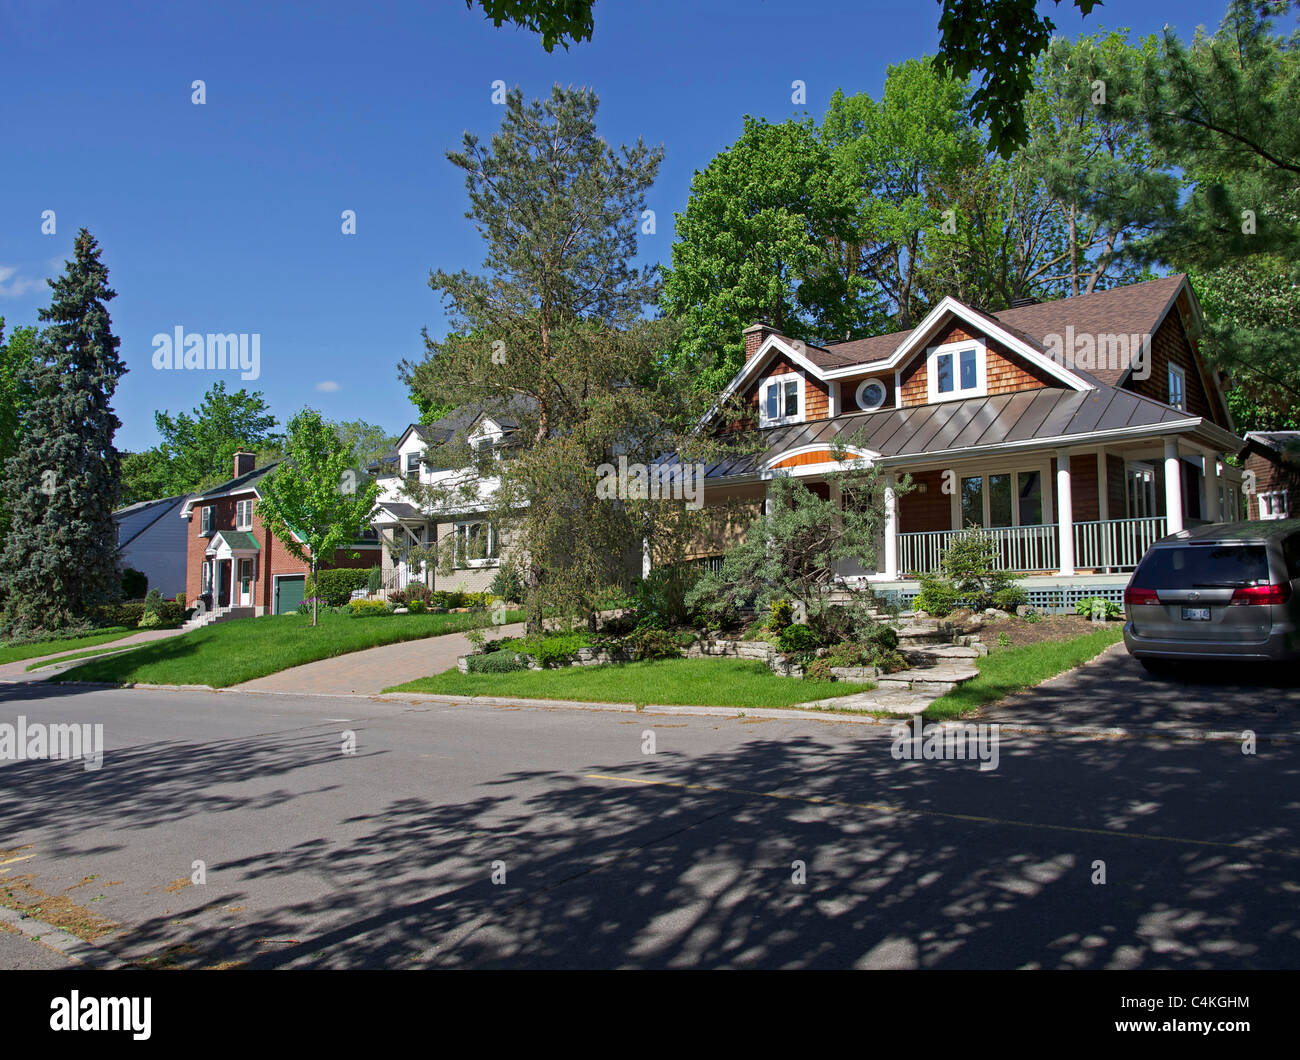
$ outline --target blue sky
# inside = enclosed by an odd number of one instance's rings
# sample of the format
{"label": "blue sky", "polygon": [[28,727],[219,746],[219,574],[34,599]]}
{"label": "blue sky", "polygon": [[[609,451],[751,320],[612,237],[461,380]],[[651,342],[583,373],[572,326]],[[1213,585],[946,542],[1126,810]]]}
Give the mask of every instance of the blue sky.
{"label": "blue sky", "polygon": [[[662,143],[667,154],[649,204],[657,213],[657,233],[642,238],[642,257],[668,263],[673,236],[672,213],[684,209],[692,175],[737,137],[745,113],[781,120],[805,109],[819,119],[834,88],[879,94],[887,65],[936,50],[938,3],[826,0],[597,0],[595,40],[547,55],[534,36],[507,26],[497,30],[459,0],[353,3],[184,2],[0,0],[0,132],[0,311],[8,327],[32,323],[83,224],[100,240],[118,298],[109,306],[129,370],[116,395],[120,449],[155,445],[154,409],[189,410],[218,376],[262,392],[281,422],[306,404],[335,419],[366,419],[396,433],[416,415],[397,376],[397,361],[422,354],[421,326],[440,336],[445,320],[426,279],[431,268],[480,268],[484,248],[468,219],[462,176],[444,157],[467,129],[488,137],[500,123],[490,84],[498,78],[536,97],[556,83],[592,86],[601,97],[600,130],[608,141]],[[243,383],[233,373],[158,371],[151,364],[153,336],[179,328],[261,335],[261,378]],[[1096,9],[1090,19],[1045,3],[1065,35],[1122,25],[1142,35],[1171,22],[1188,38],[1198,23],[1216,27],[1226,0],[1140,0]],[[806,108],[790,103],[795,78],[807,83]],[[342,211],[356,210],[357,235],[340,233]],[[206,81],[206,104],[191,103],[193,80]],[[56,234],[40,232],[45,210],[55,210]]]}

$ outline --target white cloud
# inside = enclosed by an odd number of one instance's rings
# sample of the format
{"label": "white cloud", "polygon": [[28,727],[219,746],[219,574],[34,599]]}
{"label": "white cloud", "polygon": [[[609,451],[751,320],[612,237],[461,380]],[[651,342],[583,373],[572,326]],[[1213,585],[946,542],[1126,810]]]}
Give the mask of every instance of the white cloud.
{"label": "white cloud", "polygon": [[340,391],[340,386],[338,382],[330,380],[326,380],[315,383],[315,390],[319,392],[330,393]]}
{"label": "white cloud", "polygon": [[45,289],[46,285],[44,279],[37,277],[33,278],[20,275],[18,267],[0,265],[0,298],[18,298],[30,293]]}

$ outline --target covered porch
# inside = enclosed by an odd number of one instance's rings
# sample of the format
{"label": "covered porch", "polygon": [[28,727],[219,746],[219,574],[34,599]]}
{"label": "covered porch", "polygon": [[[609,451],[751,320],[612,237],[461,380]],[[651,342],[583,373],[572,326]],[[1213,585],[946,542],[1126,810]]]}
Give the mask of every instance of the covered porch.
{"label": "covered porch", "polygon": [[378,534],[381,544],[382,591],[386,593],[406,590],[414,581],[432,590],[434,578],[433,563],[417,562],[411,558],[412,549],[428,547],[436,538],[436,527],[431,518],[411,504],[402,502],[382,503],[371,521]]}

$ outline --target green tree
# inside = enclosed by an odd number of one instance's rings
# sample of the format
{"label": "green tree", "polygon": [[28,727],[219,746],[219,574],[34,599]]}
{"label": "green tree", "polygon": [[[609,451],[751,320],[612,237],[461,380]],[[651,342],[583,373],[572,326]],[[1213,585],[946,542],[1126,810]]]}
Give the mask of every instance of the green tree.
{"label": "green tree", "polygon": [[[486,240],[485,274],[433,272],[429,283],[448,307],[453,330],[439,342],[430,341],[424,362],[402,366],[409,384],[441,403],[477,408],[513,432],[492,458],[471,450],[466,430],[429,454],[431,465],[456,471],[431,487],[406,480],[407,494],[426,511],[478,511],[493,524],[500,554],[519,563],[526,579],[525,605],[531,629],[539,628],[544,607],[590,621],[605,589],[628,581],[628,569],[639,561],[643,541],[663,551],[674,541],[683,504],[600,496],[601,466],[619,453],[629,462],[647,463],[664,452],[697,452],[713,443],[689,435],[706,402],[661,362],[672,337],[662,322],[643,319],[659,292],[654,270],[632,267],[645,195],[657,172],[662,153],[640,144],[613,149],[597,135],[595,94],[556,87],[548,100],[525,103],[519,91],[510,93],[500,129],[488,146],[466,133],[463,149],[447,156],[465,175],[471,216]],[[449,539],[438,544],[437,563],[445,569],[454,561],[456,547],[473,548],[474,541]]]}
{"label": "green tree", "polygon": [[558,42],[568,49],[568,42],[591,41],[594,29],[592,10],[594,0],[466,0],[466,7],[472,10],[476,2],[497,28],[507,21],[541,36],[544,49],[550,53]]}
{"label": "green tree", "polygon": [[[18,451],[21,432],[23,411],[29,406],[33,392],[33,379],[38,343],[37,329],[33,327],[19,327],[5,342],[4,334],[5,320],[0,316],[0,469]],[[2,495],[0,495],[0,543],[4,540],[8,525],[8,516]]]}
{"label": "green tree", "polygon": [[[291,555],[310,565],[312,585],[316,583],[318,570],[323,558],[328,565],[337,551],[354,543],[374,510],[378,487],[377,482],[350,483],[348,473],[352,468],[354,453],[340,437],[340,433],[314,410],[304,409],[290,420],[285,440],[285,459],[263,482],[257,510],[266,525]],[[312,625],[317,625],[317,603],[313,596]]]}
{"label": "green tree", "polygon": [[123,454],[121,467],[122,479],[122,491],[121,504],[126,505],[158,499],[171,495],[172,468],[164,453],[157,448],[140,452]]}
{"label": "green tree", "polygon": [[661,306],[683,329],[673,364],[695,374],[700,389],[719,391],[744,361],[743,329],[763,318],[787,336],[812,342],[850,336],[870,322],[871,294],[839,264],[838,249],[851,237],[852,188],[838,179],[831,157],[811,122],[789,121],[776,125],[746,116],[741,137],[694,177],[686,210],[676,215],[676,241],[671,251],[672,268],[665,278]]}
{"label": "green tree", "polygon": [[[1056,23],[1036,11],[1038,0],[943,0],[939,25],[941,39],[938,60],[942,68],[963,80],[978,73],[980,85],[970,98],[970,112],[974,124],[988,126],[990,147],[1006,160],[1027,141],[1028,131],[1023,102],[1032,88],[1035,57],[1048,46]],[[1101,0],[1073,0],[1073,5],[1086,17]]]}
{"label": "green tree", "polygon": [[10,630],[52,630],[85,623],[95,606],[109,601],[120,589],[121,576],[112,514],[120,496],[120,456],[112,441],[120,423],[110,404],[117,385],[126,370],[118,354],[119,339],[113,335],[107,304],[114,297],[97,241],[83,227],[75,238],[74,257],[57,280],[51,281],[52,301],[38,316],[46,325],[39,338],[30,401],[21,415],[19,450],[6,462],[3,487],[11,523],[0,558],[0,581],[7,590],[2,624]]}
{"label": "green tree", "polygon": [[269,411],[260,392],[250,392],[243,388],[228,394],[225,381],[217,381],[205,394],[202,403],[189,414],[183,412],[174,417],[164,411],[155,413],[155,425],[163,440],[159,448],[169,462],[171,471],[167,493],[193,493],[221,482],[231,477],[234,452],[242,450],[256,451],[258,447],[276,441],[272,432],[278,421]]}

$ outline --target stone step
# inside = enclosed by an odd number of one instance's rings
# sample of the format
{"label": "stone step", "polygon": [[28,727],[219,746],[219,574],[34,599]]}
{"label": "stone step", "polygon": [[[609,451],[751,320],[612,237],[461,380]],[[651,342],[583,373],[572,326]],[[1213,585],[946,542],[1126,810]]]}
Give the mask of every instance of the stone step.
{"label": "stone step", "polygon": [[932,665],[939,662],[966,659],[980,658],[980,653],[976,647],[949,643],[942,644],[900,645],[900,650],[907,659],[918,666]]}
{"label": "stone step", "polygon": [[977,676],[978,669],[969,663],[953,661],[929,666],[918,667],[881,676],[876,681],[880,688],[890,690],[906,690],[940,695]]}

